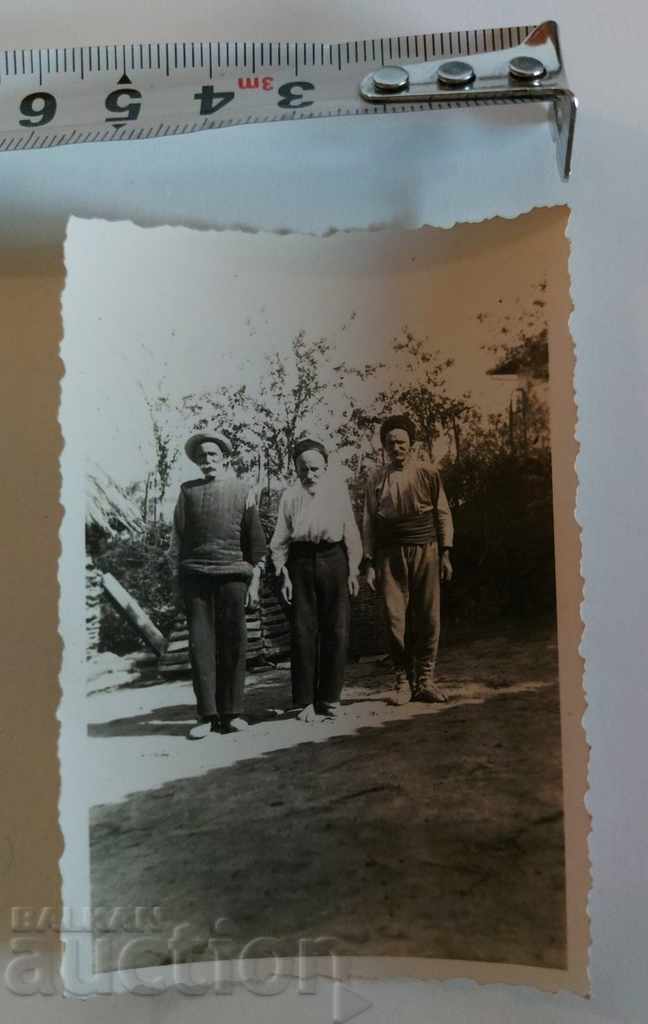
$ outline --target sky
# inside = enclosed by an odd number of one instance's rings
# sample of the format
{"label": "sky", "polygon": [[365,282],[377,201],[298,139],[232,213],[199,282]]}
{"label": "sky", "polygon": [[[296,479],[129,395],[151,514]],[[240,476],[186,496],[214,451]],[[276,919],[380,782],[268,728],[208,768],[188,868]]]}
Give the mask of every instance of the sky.
{"label": "sky", "polygon": [[[389,230],[336,234],[326,237],[203,231],[174,227],[141,228],[129,223],[72,220],[66,244],[67,279],[63,300],[65,370],[78,398],[78,415],[88,458],[100,464],[121,486],[143,479],[153,465],[152,431],[145,398],[164,392],[174,398],[226,384],[239,385],[261,370],[264,353],[284,349],[301,329],[311,338],[325,336],[347,362],[362,363],[389,358],[394,338],[406,328],[455,364],[446,376],[450,393],[471,392],[473,401],[487,413],[505,409],[514,383],[486,375],[495,358],[486,348],[498,342],[515,342],[518,328],[551,318],[552,281],[564,273],[564,210],[541,209],[514,220],[494,220],[447,229]],[[195,475],[195,469],[182,454],[176,465],[174,483]],[[532,305],[539,299],[548,303],[544,308]]]}

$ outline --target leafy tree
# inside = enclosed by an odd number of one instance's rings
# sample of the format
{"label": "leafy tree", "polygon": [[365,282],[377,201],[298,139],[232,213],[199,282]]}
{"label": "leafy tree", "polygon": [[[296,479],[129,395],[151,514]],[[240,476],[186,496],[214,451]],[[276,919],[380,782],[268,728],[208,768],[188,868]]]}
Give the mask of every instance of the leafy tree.
{"label": "leafy tree", "polygon": [[548,381],[549,375],[548,329],[545,324],[536,332],[522,335],[521,340],[513,345],[504,345],[496,346],[494,350],[499,350],[500,354],[496,363],[488,372],[492,374],[518,374],[523,373],[531,379],[536,380]]}
{"label": "leafy tree", "polygon": [[346,426],[354,406],[352,397],[347,393],[348,381],[355,379],[366,380],[373,371],[373,365],[357,368],[337,359],[333,345],[325,338],[311,339],[301,330],[291,341],[288,352],[276,351],[265,355],[262,372],[256,377],[247,371],[248,382],[237,389],[223,387],[214,392],[185,396],[181,404],[183,415],[192,417],[194,429],[200,430],[217,424],[231,442],[233,451],[232,462],[239,476],[255,471],[260,479],[262,469],[266,483],[290,480],[293,474],[292,453],[296,440],[305,429],[321,434],[336,446],[344,445],[349,435]]}
{"label": "leafy tree", "polygon": [[[116,537],[107,542],[95,560],[100,571],[112,573],[146,611],[160,631],[167,637],[170,633],[177,613],[170,568],[165,552],[169,542],[170,528],[167,524],[158,524],[149,527],[143,537],[133,538],[129,536]],[[111,651],[120,655],[145,648],[145,644],[129,624],[108,602],[104,602],[101,619],[99,649]]]}
{"label": "leafy tree", "polygon": [[[512,451],[527,453],[532,448],[549,448],[550,443],[548,406],[538,389],[549,380],[549,336],[544,309],[546,302],[544,296],[547,286],[543,280],[536,287],[536,298],[532,300],[531,307],[521,312],[514,327],[503,328],[514,340],[496,343],[485,347],[497,357],[494,364],[487,372],[492,375],[509,375],[518,377],[518,385],[510,401],[508,423],[509,445]],[[510,314],[506,314],[503,319],[510,320]]]}
{"label": "leafy tree", "polygon": [[519,378],[507,415],[492,415],[484,422],[479,416],[468,419],[460,452],[446,455],[441,467],[455,519],[458,538],[456,583],[449,595],[449,615],[459,622],[476,621],[506,616],[527,617],[553,613],[555,603],[551,458],[548,405],[536,388],[549,377],[546,327],[523,336],[518,342],[493,346],[497,359],[492,372],[514,374]]}
{"label": "leafy tree", "polygon": [[496,362],[488,372],[493,375],[506,374],[517,374],[534,381],[547,381],[549,377],[549,350],[548,327],[545,315],[547,282],[543,279],[534,286],[535,297],[523,309],[503,311],[495,317],[485,313],[478,314],[477,319],[482,323],[488,322],[489,333],[494,340],[483,348],[496,356]]}
{"label": "leafy tree", "polygon": [[[139,385],[149,414],[151,423],[155,470],[158,488],[158,499],[162,502],[168,489],[173,467],[179,454],[175,440],[174,432],[170,427],[170,419],[174,412],[174,404],[166,392],[159,393],[156,397],[151,397],[140,381]],[[143,498],[143,512],[146,517],[148,510],[148,488],[151,481],[148,477]]]}
{"label": "leafy tree", "polygon": [[331,364],[331,344],[324,338],[310,341],[302,330],[292,340],[287,358],[278,351],[265,357],[265,371],[255,392],[247,392],[244,404],[249,417],[248,429],[262,453],[268,479],[289,479],[292,474],[291,454],[296,440],[305,426],[326,432],[332,416],[331,401],[333,395],[342,385],[343,366],[333,368]]}
{"label": "leafy tree", "polygon": [[447,372],[454,364],[454,359],[442,357],[438,351],[430,350],[425,340],[418,338],[408,329],[404,329],[401,337],[393,340],[394,359],[388,364],[378,364],[365,368],[365,380],[375,376],[379,388],[368,405],[352,402],[339,429],[340,440],[352,450],[346,461],[355,474],[364,475],[367,467],[377,463],[383,455],[377,440],[377,429],[384,418],[396,412],[407,413],[415,425],[419,448],[432,460],[438,443],[443,436],[456,453],[460,451],[465,424],[476,415],[469,392],[458,396],[448,393]]}
{"label": "leafy tree", "polygon": [[258,468],[258,454],[253,441],[249,434],[246,412],[248,403],[247,388],[244,384],[238,388],[223,386],[197,394],[183,396],[178,406],[178,410],[185,434],[208,430],[216,430],[228,439],[232,449],[231,463],[237,475],[242,476]]}

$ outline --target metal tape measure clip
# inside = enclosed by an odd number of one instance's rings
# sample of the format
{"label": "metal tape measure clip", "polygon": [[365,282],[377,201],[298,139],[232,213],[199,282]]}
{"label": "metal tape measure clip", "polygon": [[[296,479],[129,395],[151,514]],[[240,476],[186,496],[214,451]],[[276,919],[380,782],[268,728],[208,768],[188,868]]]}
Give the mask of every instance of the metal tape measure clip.
{"label": "metal tape measure clip", "polygon": [[577,101],[567,85],[556,24],[550,21],[538,26],[453,32],[339,43],[219,42],[134,43],[51,49],[0,51],[0,153],[88,142],[147,139],[237,125],[326,117],[397,113],[492,104],[542,102],[552,106],[559,170],[565,180],[570,172]]}

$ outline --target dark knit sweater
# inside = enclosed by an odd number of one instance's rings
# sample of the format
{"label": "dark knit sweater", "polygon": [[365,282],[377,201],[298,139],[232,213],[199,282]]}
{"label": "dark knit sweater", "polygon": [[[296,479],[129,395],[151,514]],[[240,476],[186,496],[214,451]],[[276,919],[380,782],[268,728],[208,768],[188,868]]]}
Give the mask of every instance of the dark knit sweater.
{"label": "dark knit sweater", "polygon": [[222,480],[196,480],[183,483],[175,512],[174,525],[180,540],[180,569],[182,573],[193,572],[224,577],[250,578],[253,568],[266,554],[266,541],[256,506],[246,507],[249,485],[233,477]]}

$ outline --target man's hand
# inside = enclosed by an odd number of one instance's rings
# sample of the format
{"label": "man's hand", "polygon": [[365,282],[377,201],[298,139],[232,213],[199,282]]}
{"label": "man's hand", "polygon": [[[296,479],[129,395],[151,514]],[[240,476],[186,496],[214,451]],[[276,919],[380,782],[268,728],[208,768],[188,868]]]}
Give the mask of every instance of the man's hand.
{"label": "man's hand", "polygon": [[282,579],[281,596],[288,606],[292,604],[293,586],[287,568],[284,566],[281,571],[283,580]]}
{"label": "man's hand", "polygon": [[359,590],[359,583],[357,573],[349,576],[348,583],[348,590],[351,597],[357,597]]}
{"label": "man's hand", "polygon": [[453,571],[449,551],[445,550],[442,554],[440,570],[440,576],[442,581],[447,582],[451,582],[453,575]]}
{"label": "man's hand", "polygon": [[366,580],[368,585],[372,592],[376,592],[376,573],[375,569],[373,565],[369,565],[366,571]]}
{"label": "man's hand", "polygon": [[245,605],[246,609],[252,611],[256,609],[259,603],[260,581],[260,571],[255,568],[247,592]]}

